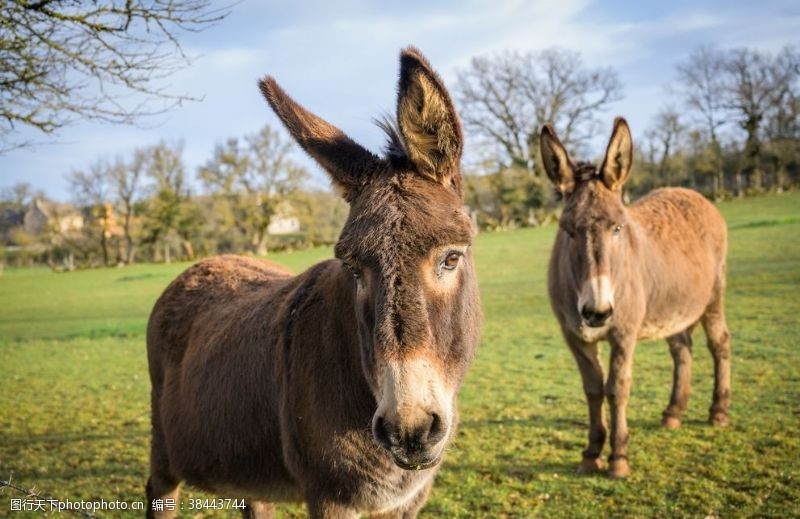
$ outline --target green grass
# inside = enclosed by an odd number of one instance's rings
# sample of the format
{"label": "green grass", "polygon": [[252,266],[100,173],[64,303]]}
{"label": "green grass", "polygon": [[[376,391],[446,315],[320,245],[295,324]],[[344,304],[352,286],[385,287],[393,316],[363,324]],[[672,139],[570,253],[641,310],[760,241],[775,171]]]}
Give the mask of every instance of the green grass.
{"label": "green grass", "polygon": [[[66,274],[39,267],[27,269],[7,269],[0,280],[0,341],[39,339],[95,338],[107,336],[130,337],[143,335],[149,313],[155,300],[168,283],[189,266],[189,263],[175,263],[168,265],[136,265],[129,267],[79,271]],[[321,247],[277,256],[272,258],[296,272],[315,262],[332,256],[331,248]]]}
{"label": "green grass", "polygon": [[[730,226],[728,319],[734,339],[732,428],[715,430],[704,424],[711,395],[713,369],[701,330],[695,334],[694,392],[682,429],[670,432],[659,428],[660,413],[668,399],[671,381],[671,360],[664,341],[642,343],[637,348],[629,413],[632,475],[626,482],[574,474],[586,436],[586,412],[579,376],[559,333],[546,296],[545,271],[555,227],[479,235],[475,246],[485,313],[481,347],[460,395],[461,426],[423,514],[428,516],[545,517],[800,516],[800,296],[800,193],[725,202],[720,206]],[[141,500],[146,477],[149,439],[149,393],[143,335],[149,308],[165,285],[187,265],[175,264],[54,274],[42,269],[23,270],[7,269],[0,282],[0,478],[13,474],[15,483],[64,499]],[[332,254],[329,247],[271,257],[296,271]],[[0,492],[0,516],[8,512],[12,493]],[[281,507],[285,515],[304,515],[302,506]],[[189,488],[184,497],[203,495]]]}

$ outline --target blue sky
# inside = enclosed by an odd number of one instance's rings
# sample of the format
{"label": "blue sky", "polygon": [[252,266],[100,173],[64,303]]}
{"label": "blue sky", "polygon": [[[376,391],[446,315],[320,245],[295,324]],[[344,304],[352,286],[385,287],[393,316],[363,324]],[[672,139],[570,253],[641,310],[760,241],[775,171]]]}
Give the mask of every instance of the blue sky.
{"label": "blue sky", "polygon": [[[183,37],[184,48],[195,57],[192,66],[171,77],[171,91],[204,98],[134,127],[80,123],[64,129],[53,143],[17,150],[0,157],[0,189],[25,180],[57,200],[70,198],[64,177],[70,170],[85,167],[100,157],[128,156],[133,148],[158,142],[183,140],[190,176],[211,155],[215,142],[253,132],[266,123],[279,124],[257,90],[256,80],[270,73],[302,104],[350,134],[355,140],[376,151],[382,146],[382,134],[373,125],[372,118],[394,110],[398,52],[409,43],[421,48],[449,86],[454,85],[457,71],[465,67],[472,56],[505,49],[534,50],[557,46],[580,51],[587,66],[614,66],[624,83],[624,98],[606,112],[609,128],[614,115],[625,115],[635,135],[641,135],[655,112],[665,104],[680,105],[664,88],[674,77],[674,66],[699,44],[714,44],[722,48],[747,46],[773,52],[790,43],[800,44],[800,3],[788,1],[656,2],[601,2],[586,0],[530,1],[514,0],[443,2],[411,0],[406,2],[245,0],[234,6],[231,16],[208,31]],[[318,184],[327,185],[322,172],[297,151],[297,158],[310,167]],[[21,137],[42,139],[33,133],[20,133]],[[602,134],[597,141],[598,152],[607,136]]]}

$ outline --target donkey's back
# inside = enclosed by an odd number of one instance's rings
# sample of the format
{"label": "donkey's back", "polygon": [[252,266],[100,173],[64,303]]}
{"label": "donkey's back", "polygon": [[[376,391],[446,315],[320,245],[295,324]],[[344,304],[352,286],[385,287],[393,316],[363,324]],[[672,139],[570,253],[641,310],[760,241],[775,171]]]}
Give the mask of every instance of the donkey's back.
{"label": "donkey's back", "polygon": [[716,263],[724,262],[727,248],[727,225],[717,208],[701,194],[693,190],[684,188],[661,188],[651,192],[631,205],[631,214],[662,247],[678,248],[683,253],[692,251],[699,239],[705,245],[699,249],[709,252]]}
{"label": "donkey's back", "polygon": [[[235,314],[232,309],[245,306],[250,297],[262,297],[277,289],[292,274],[279,265],[233,255],[224,255],[204,260],[190,267],[170,283],[155,304],[148,323],[147,341],[151,375],[158,374],[158,368],[168,361],[180,362],[193,336],[213,314],[213,321],[217,321],[220,311]],[[160,381],[160,377],[155,377],[153,382]]]}
{"label": "donkey's back", "polygon": [[639,334],[639,338],[663,338],[681,332],[700,320],[710,304],[724,292],[725,270],[727,243],[727,226],[717,208],[702,195],[692,190],[681,188],[663,188],[654,191],[630,206],[630,217],[644,232],[640,242],[639,259],[644,278],[646,297],[646,311]]}
{"label": "donkey's back", "polygon": [[242,257],[229,255],[204,260],[189,268],[169,285],[155,305],[148,324],[147,344],[152,393],[152,412],[151,479],[148,483],[149,496],[165,496],[164,489],[175,488],[180,479],[212,491],[225,491],[225,487],[243,478],[251,486],[254,494],[266,487],[290,492],[293,485],[281,458],[280,435],[276,395],[278,386],[273,350],[282,328],[278,324],[284,312],[282,292],[290,290],[296,278],[280,266]]}

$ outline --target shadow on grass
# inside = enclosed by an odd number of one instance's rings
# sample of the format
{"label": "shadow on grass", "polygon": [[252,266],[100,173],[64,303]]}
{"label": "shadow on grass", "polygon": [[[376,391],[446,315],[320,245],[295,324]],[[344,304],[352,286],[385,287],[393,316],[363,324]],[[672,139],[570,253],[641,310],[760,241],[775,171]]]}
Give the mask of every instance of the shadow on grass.
{"label": "shadow on grass", "polygon": [[7,447],[29,446],[39,444],[47,444],[55,446],[76,442],[91,442],[115,440],[130,440],[150,437],[151,431],[149,430],[142,430],[118,432],[86,434],[79,433],[73,434],[51,434],[29,435],[22,436],[18,435],[4,436],[0,437],[0,448]]}
{"label": "shadow on grass", "polygon": [[595,477],[607,478],[605,472],[598,472],[594,474],[578,474],[577,469],[580,464],[580,452],[578,452],[573,460],[559,461],[539,460],[529,463],[520,463],[516,457],[510,456],[499,456],[487,464],[467,463],[449,464],[444,468],[447,472],[461,475],[465,478],[472,474],[478,474],[489,477],[503,476],[517,481],[523,484],[550,478],[553,474],[557,474],[559,478],[574,479],[576,480]]}
{"label": "shadow on grass", "polygon": [[499,426],[517,426],[546,427],[557,426],[555,427],[562,430],[577,427],[588,428],[587,422],[576,418],[544,418],[543,416],[535,415],[525,418],[515,418],[511,417],[492,419],[468,420],[463,420],[459,422],[459,428],[476,428],[474,429],[489,428]]}
{"label": "shadow on grass", "polygon": [[786,216],[788,217],[766,220],[759,220],[737,224],[728,226],[730,230],[768,227],[791,224],[800,222],[800,218],[792,216]]}
{"label": "shadow on grass", "polygon": [[148,465],[145,460],[139,465],[108,463],[98,466],[79,466],[72,468],[66,468],[58,470],[49,469],[43,473],[35,470],[29,471],[20,470],[14,471],[14,479],[19,482],[33,486],[44,488],[57,486],[49,482],[55,483],[67,481],[74,481],[95,480],[100,484],[112,480],[117,481],[128,478],[140,480],[143,491],[148,475]]}

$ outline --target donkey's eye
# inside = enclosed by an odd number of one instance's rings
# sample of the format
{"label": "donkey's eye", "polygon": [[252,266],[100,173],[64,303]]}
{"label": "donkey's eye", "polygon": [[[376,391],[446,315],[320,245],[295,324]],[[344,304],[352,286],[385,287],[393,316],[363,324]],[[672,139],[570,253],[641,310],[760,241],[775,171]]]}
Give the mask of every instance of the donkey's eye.
{"label": "donkey's eye", "polygon": [[619,224],[614,227],[613,232],[616,235],[618,235],[624,226],[625,225]]}
{"label": "donkey's eye", "polygon": [[451,252],[447,254],[447,255],[442,264],[442,268],[449,270],[454,270],[458,266],[461,256],[461,254],[457,252]]}

